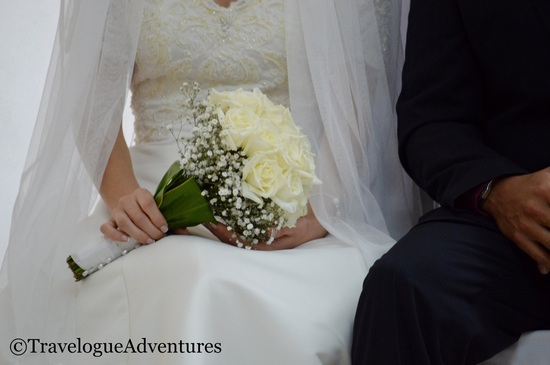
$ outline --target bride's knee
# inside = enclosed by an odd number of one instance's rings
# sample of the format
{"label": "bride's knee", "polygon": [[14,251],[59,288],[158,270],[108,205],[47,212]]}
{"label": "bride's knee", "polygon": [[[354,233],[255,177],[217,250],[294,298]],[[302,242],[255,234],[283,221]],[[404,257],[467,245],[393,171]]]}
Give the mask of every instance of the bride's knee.
{"label": "bride's knee", "polygon": [[208,280],[220,275],[220,268],[223,263],[217,261],[223,260],[215,250],[217,245],[222,243],[196,236],[176,235],[172,235],[164,238],[150,245],[145,246],[134,252],[141,253],[141,257],[136,257],[137,261],[147,262],[147,266],[155,275],[162,276],[176,277],[199,280]]}

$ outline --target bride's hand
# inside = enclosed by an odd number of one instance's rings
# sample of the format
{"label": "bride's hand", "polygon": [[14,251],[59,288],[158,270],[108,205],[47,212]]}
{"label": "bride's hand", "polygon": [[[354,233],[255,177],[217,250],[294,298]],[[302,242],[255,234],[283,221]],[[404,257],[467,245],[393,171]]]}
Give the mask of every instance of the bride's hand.
{"label": "bride's hand", "polygon": [[[261,243],[254,245],[253,249],[266,251],[273,250],[292,249],[306,242],[326,236],[328,232],[318,221],[310,206],[308,204],[308,213],[298,220],[295,227],[291,228],[286,227],[277,232],[274,240],[271,244]],[[229,231],[225,225],[221,224],[207,224],[206,227],[221,241],[236,246],[238,241],[233,236],[234,231]]]}
{"label": "bride's hand", "polygon": [[150,244],[163,237],[168,230],[167,223],[156,204],[153,195],[147,190],[142,188],[138,188],[128,195],[123,196],[111,210],[111,216],[109,220],[101,226],[101,232],[109,239],[122,242],[127,241],[131,237],[140,243],[145,244]]}
{"label": "bride's hand", "polygon": [[286,227],[280,230],[275,237],[275,240],[270,245],[264,244],[259,245],[258,250],[269,250],[290,249],[312,240],[325,237],[328,233],[326,229],[320,224],[310,206],[308,204],[308,211],[306,215],[298,219],[295,227],[291,228]]}

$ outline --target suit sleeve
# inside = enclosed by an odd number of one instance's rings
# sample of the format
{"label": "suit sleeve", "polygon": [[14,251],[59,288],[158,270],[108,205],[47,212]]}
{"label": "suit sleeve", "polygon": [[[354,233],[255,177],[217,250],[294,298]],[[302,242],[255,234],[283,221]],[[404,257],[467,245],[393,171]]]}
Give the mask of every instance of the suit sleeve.
{"label": "suit sleeve", "polygon": [[484,143],[484,82],[478,66],[480,60],[476,58],[468,34],[474,35],[475,31],[466,32],[457,0],[412,0],[407,34],[406,55],[403,73],[403,88],[397,104],[398,120],[399,153],[404,168],[421,188],[442,205],[456,207],[457,200],[462,194],[484,182],[497,177],[525,173],[523,169],[499,155]]}

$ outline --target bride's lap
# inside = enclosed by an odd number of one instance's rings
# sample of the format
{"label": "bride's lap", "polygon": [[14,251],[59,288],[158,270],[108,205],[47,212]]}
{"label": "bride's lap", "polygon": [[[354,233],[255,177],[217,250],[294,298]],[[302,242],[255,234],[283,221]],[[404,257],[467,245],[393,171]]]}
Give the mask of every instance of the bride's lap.
{"label": "bride's lap", "polygon": [[[366,270],[360,253],[356,248],[347,246],[331,236],[305,244],[292,250],[266,252],[244,250],[207,238],[196,236],[168,236],[151,245],[141,247],[109,265],[80,284],[77,300],[79,335],[92,341],[122,342],[144,338],[152,342],[193,342],[218,344],[222,349],[221,354],[193,355],[198,364],[211,363],[226,363],[232,359],[249,359],[251,365],[258,362],[257,356],[272,356],[272,363],[329,364],[346,363],[355,306]],[[173,356],[133,354],[131,363],[154,361],[158,363],[178,363],[181,359]],[[282,352],[273,356],[273,348],[280,348]],[[193,363],[191,358],[183,363]]]}
{"label": "bride's lap", "polygon": [[[79,284],[76,306],[79,336],[91,342],[126,343],[129,339],[138,344],[144,338],[149,342],[218,344],[222,351],[217,353],[167,355],[158,353],[140,354],[106,355],[93,363],[166,364],[302,364],[348,364],[352,326],[356,305],[367,269],[359,249],[345,244],[331,236],[304,244],[295,249],[269,252],[244,250],[219,242],[203,227],[191,228],[192,236],[168,236],[150,245],[141,247],[108,265]],[[135,146],[131,151],[139,183],[152,191],[165,168],[158,160],[170,161],[173,145],[163,143]],[[82,227],[80,237],[93,237],[99,234],[98,226],[109,218],[104,203],[99,203],[91,217]]]}

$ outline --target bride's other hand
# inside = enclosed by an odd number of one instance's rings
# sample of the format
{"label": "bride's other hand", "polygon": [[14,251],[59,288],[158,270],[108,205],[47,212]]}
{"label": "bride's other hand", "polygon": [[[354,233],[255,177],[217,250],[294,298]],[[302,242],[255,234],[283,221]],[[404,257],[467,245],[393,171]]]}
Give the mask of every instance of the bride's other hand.
{"label": "bride's other hand", "polygon": [[[271,244],[261,243],[254,245],[252,249],[265,251],[276,250],[291,249],[309,241],[320,238],[325,237],[328,233],[324,227],[318,221],[310,206],[308,204],[308,213],[297,221],[296,226],[292,228],[286,227],[277,232],[274,240]],[[205,225],[220,241],[237,247],[237,240],[233,236],[234,231],[229,231],[225,225],[219,223],[217,224],[207,224]]]}
{"label": "bride's other hand", "polygon": [[298,219],[295,227],[291,228],[285,227],[279,231],[275,237],[275,240],[269,245],[265,244],[261,244],[256,248],[259,250],[271,250],[290,249],[312,240],[322,238],[326,236],[328,232],[319,222],[308,203],[308,211],[306,215]]}
{"label": "bride's other hand", "polygon": [[183,228],[177,228],[173,230],[173,233],[177,235],[191,235],[191,234],[187,228],[185,228],[181,227]]}
{"label": "bride's other hand", "polygon": [[127,241],[130,236],[142,244],[150,244],[163,237],[168,230],[167,223],[157,206],[153,196],[148,190],[142,188],[138,188],[131,193],[120,198],[118,202],[111,210],[111,216],[108,222],[101,226],[101,231],[106,237],[116,241]]}

